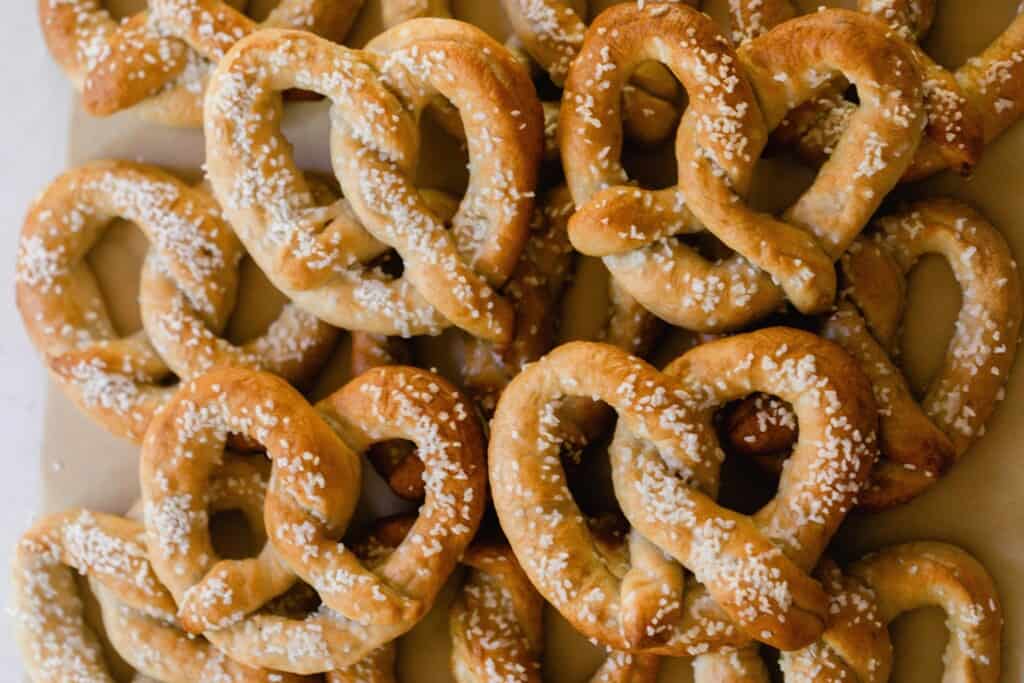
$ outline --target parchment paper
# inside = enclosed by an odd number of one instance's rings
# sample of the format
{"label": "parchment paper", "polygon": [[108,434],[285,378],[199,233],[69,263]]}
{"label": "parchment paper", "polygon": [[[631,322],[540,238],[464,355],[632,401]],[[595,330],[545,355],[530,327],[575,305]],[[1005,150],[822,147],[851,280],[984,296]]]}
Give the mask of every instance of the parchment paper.
{"label": "parchment paper", "polygon": [[[989,424],[988,433],[935,489],[899,509],[878,515],[852,515],[832,547],[835,555],[845,561],[887,543],[925,539],[946,540],[968,549],[991,571],[999,588],[1006,617],[1004,636],[1004,681],[1020,681],[1024,672],[1024,465],[1018,453],[1024,430],[1024,383],[1019,363],[1007,391],[1007,398]],[[137,446],[112,438],[77,411],[54,386],[50,388],[45,415],[45,436],[38,464],[44,483],[40,511],[52,511],[76,505],[123,513],[137,496]],[[129,113],[98,121],[77,110],[73,116],[68,158],[71,165],[98,158],[124,158],[164,165],[196,178],[204,157],[201,131],[167,129],[145,124]],[[990,148],[971,181],[945,175],[898,192],[905,197],[952,195],[972,202],[1004,232],[1019,259],[1024,255],[1024,126],[1020,123]],[[906,328],[906,367],[919,387],[941,358],[959,303],[959,293],[946,265],[927,260],[912,277],[911,310]],[[1018,0],[948,0],[939,3],[938,18],[925,47],[942,63],[953,67],[982,50],[1010,21]],[[91,255],[123,332],[138,328],[137,275],[145,245],[133,226],[117,225]],[[900,619],[893,628],[897,652],[896,681],[938,681],[941,675],[940,653],[947,637],[939,615],[926,611]],[[409,683],[449,681],[446,607],[452,592],[451,585],[432,614],[400,643],[399,680]],[[586,680],[603,656],[549,610],[546,680],[570,683]],[[326,105],[319,102],[290,105],[286,128],[302,167],[328,171]],[[246,297],[246,292],[269,291],[265,279],[251,263],[245,266],[242,300],[262,302],[256,306],[244,304],[231,323],[233,337],[245,338],[270,320],[281,295]],[[566,337],[585,336],[602,304],[595,281],[601,269],[591,262],[583,268],[587,278],[570,293],[563,316]],[[765,207],[779,208],[808,177],[806,172],[783,173],[786,192],[779,191],[779,162],[765,162],[759,185]],[[506,30],[498,0],[454,0],[455,16],[475,22],[502,38]],[[368,474],[364,517],[393,511],[397,506],[373,474]],[[350,42],[360,44],[376,33],[379,23],[379,0],[369,0]],[[344,348],[314,393],[320,396],[347,379]],[[663,667],[662,680],[690,681],[688,662],[679,659]],[[458,168],[432,168],[429,176],[444,185],[457,183]],[[717,19],[724,16],[725,0],[714,0],[708,9]],[[420,342],[428,353],[444,346],[443,339]],[[806,10],[818,3],[804,2]]]}

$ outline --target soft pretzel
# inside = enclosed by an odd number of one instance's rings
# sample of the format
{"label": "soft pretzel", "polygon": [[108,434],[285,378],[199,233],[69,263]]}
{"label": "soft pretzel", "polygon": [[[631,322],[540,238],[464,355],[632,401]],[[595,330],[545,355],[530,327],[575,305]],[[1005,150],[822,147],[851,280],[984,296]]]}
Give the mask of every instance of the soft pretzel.
{"label": "soft pretzel", "polygon": [[[812,335],[789,330],[767,330],[701,347],[680,358],[664,375],[637,359],[605,345],[580,343],[562,346],[518,376],[504,393],[492,425],[490,459],[492,492],[500,520],[519,561],[542,594],[585,634],[615,648],[674,655],[697,654],[714,645],[742,643],[745,635],[792,649],[812,640],[822,627],[825,594],[806,574],[850,506],[874,458],[874,406],[866,381],[842,350]],[[792,467],[776,502],[752,520],[717,507],[706,494],[677,479],[657,475],[665,462],[688,481],[714,489],[720,457],[710,424],[712,409],[736,392],[750,393],[758,382],[778,382],[788,394],[801,391],[802,415],[816,435],[805,443],[803,464]],[[565,486],[564,474],[555,456],[560,442],[557,402],[566,396],[584,396],[606,401],[621,417],[611,453],[617,495],[638,533],[630,538],[633,566],[622,580],[612,574],[590,549],[590,534]],[[700,590],[683,591],[681,575],[645,537],[693,568],[722,608]],[[701,535],[679,527],[686,515],[697,515]],[[716,380],[703,379],[697,366],[702,364]],[[654,443],[659,451],[642,452],[641,443]],[[676,597],[655,608],[667,593]],[[821,449],[810,447],[812,440],[828,445]],[[663,502],[670,492],[676,500]]]}
{"label": "soft pretzel", "polygon": [[[187,627],[206,627],[204,634],[231,658],[297,673],[311,673],[349,667],[411,628],[425,614],[479,524],[485,497],[482,435],[475,416],[453,388],[434,374],[410,368],[394,367],[369,371],[320,403],[316,412],[286,385],[272,376],[234,369],[217,370],[186,386],[152,426],[143,451],[142,480],[153,564],[176,599]],[[371,570],[337,542],[357,500],[360,481],[357,455],[374,443],[395,439],[412,440],[426,465],[427,496],[413,529],[386,561]],[[270,542],[256,560],[215,562],[203,505],[204,473],[219,458],[227,432],[244,434],[265,445],[274,464],[265,511]],[[301,619],[255,611],[270,598],[294,584],[296,574],[320,593],[325,607]]]}
{"label": "soft pretzel", "polygon": [[828,628],[817,643],[796,652],[783,653],[781,663],[786,683],[842,681],[856,680],[868,683],[883,683],[889,679],[892,662],[892,647],[887,630],[888,624],[903,613],[926,607],[939,607],[945,611],[950,635],[943,658],[945,670],[942,680],[951,683],[993,683],[1000,679],[1002,615],[998,597],[991,578],[979,562],[958,547],[936,542],[917,542],[892,546],[867,556],[853,564],[845,575],[833,564],[825,564],[820,572],[830,594],[830,614]]}
{"label": "soft pretzel", "polygon": [[[650,4],[643,11],[630,4],[611,8],[598,19],[571,74],[563,112],[563,159],[572,192],[581,208],[570,223],[570,236],[577,249],[603,258],[618,282],[645,307],[667,321],[704,332],[734,328],[763,316],[780,305],[786,295],[802,312],[819,311],[831,303],[835,284],[832,261],[846,249],[908,165],[924,123],[920,76],[908,49],[863,15],[837,10],[820,12],[788,23],[744,46],[737,57],[707,18],[681,6]],[[835,158],[821,170],[815,182],[780,219],[753,211],[742,200],[767,131],[777,126],[789,109],[814,95],[822,74],[841,71],[864,87],[863,103]],[[654,192],[623,186],[625,174],[618,160],[622,139],[607,114],[630,63],[657,56],[674,69],[692,98],[679,129],[677,152],[679,186]],[[714,264],[672,236],[700,230],[705,226],[738,254]],[[674,52],[659,56],[657,46],[667,43]],[[651,35],[672,36],[672,40],[653,41]]]}
{"label": "soft pretzel", "polygon": [[[910,43],[924,73],[925,104],[929,119],[927,134],[903,180],[915,180],[948,168],[967,174],[979,160],[984,145],[991,142],[1018,119],[1024,109],[1024,92],[1019,75],[1024,67],[1024,19],[1020,16],[980,55],[970,59],[956,71],[950,72],[926,55],[916,44],[930,28],[935,12],[935,0],[892,0],[884,3],[860,0],[858,9],[879,19]],[[781,144],[795,145],[801,157],[820,165],[832,152],[857,106],[842,97],[847,83],[839,81],[791,114],[775,136]],[[739,24],[745,37],[753,37],[798,12],[789,0],[741,0],[730,5],[734,22]]]}
{"label": "soft pretzel", "polygon": [[[452,672],[457,683],[484,683],[497,680],[524,683],[541,683],[540,657],[543,647],[543,600],[517,562],[510,548],[503,543],[476,542],[463,559],[468,568],[464,585],[449,611],[449,625],[452,641]],[[622,652],[610,652],[605,661],[590,679],[590,683],[653,683],[657,676],[659,658],[649,655],[633,655]],[[598,535],[598,548],[612,556],[622,544],[622,538],[609,539]]]}
{"label": "soft pretzel", "polygon": [[211,62],[215,64],[236,41],[261,27],[293,28],[313,31],[340,41],[349,30],[362,5],[362,0],[282,0],[262,23],[256,23],[240,11],[245,3],[238,0],[148,0],[149,9],[118,23],[104,7],[104,0],[37,0],[40,22],[51,53],[82,95],[86,112],[103,117],[136,105],[146,119],[169,125],[198,127],[202,124],[203,98]]}
{"label": "soft pretzel", "polygon": [[417,18],[451,18],[450,0],[381,0],[382,22],[384,27],[389,29],[406,21]]}
{"label": "soft pretzel", "polygon": [[[502,4],[518,43],[523,49],[548,75],[555,85],[563,87],[572,62],[581,51],[586,30],[587,0],[502,0]],[[663,141],[674,132],[680,117],[680,88],[670,73],[662,65],[647,63],[638,66],[629,83],[624,87],[622,96],[623,124],[626,133],[630,138],[643,144],[655,144]],[[545,109],[555,117],[548,120],[557,127],[557,103],[550,108]],[[557,148],[557,136],[546,136],[546,140],[551,140]]]}
{"label": "soft pretzel", "polygon": [[[221,62],[211,82],[206,130],[209,173],[215,192],[250,253],[282,291],[304,308],[339,327],[390,335],[433,334],[452,324],[489,339],[506,340],[513,334],[511,305],[493,290],[509,276],[526,236],[540,151],[540,110],[528,79],[502,48],[479,31],[459,22],[426,19],[407,22],[375,39],[372,45],[384,55],[349,50],[302,32],[264,31],[239,42]],[[450,234],[424,203],[409,177],[416,164],[418,137],[415,119],[436,93],[450,94],[464,117],[471,160],[471,183]],[[279,91],[293,85],[329,96],[335,104],[331,138],[335,170],[346,196],[366,229],[335,206],[317,208],[293,162],[289,146],[279,129]],[[404,275],[397,280],[363,265],[393,246],[404,261]]]}
{"label": "soft pretzel", "polygon": [[115,648],[134,668],[153,678],[170,683],[205,680],[245,683],[299,680],[294,677],[240,665],[228,659],[203,640],[191,638],[174,624],[174,601],[158,581],[148,561],[142,524],[118,517],[78,509],[45,517],[23,536],[16,549],[12,577],[15,593],[15,619],[18,638],[33,681],[61,683],[72,680],[112,681],[99,640],[86,622],[81,598],[71,570],[89,577],[90,585],[100,603],[106,631]]}
{"label": "soft pretzel", "polygon": [[[172,393],[166,382],[174,373],[188,379],[217,364],[229,363],[271,369],[296,382],[303,379],[322,365],[337,333],[328,326],[288,306],[267,333],[238,349],[218,336],[234,307],[242,249],[211,196],[154,167],[119,161],[97,161],[73,169],[52,182],[31,207],[22,230],[17,269],[17,299],[28,333],[64,390],[88,414],[116,435],[140,441],[152,416]],[[86,256],[116,217],[134,221],[148,238],[151,245],[144,270],[141,307],[146,331],[120,338],[110,320],[106,304]]]}
{"label": "soft pretzel", "polygon": [[[858,502],[863,508],[880,509],[907,502],[932,486],[966,451],[980,435],[1003,392],[1015,359],[1021,320],[1021,283],[1012,254],[1002,235],[974,209],[951,199],[927,199],[877,221],[878,232],[857,242],[841,261],[846,289],[838,310],[826,323],[822,334],[844,346],[859,362],[863,371],[871,380],[879,410],[881,458]],[[896,361],[905,306],[908,275],[921,256],[938,253],[949,263],[964,294],[960,313],[942,365],[932,379],[919,405]],[[759,456],[785,452],[794,439],[795,423],[777,403],[777,418],[759,416],[725,426],[733,441],[746,440],[744,451]],[[751,420],[765,424],[765,431],[754,431]]]}

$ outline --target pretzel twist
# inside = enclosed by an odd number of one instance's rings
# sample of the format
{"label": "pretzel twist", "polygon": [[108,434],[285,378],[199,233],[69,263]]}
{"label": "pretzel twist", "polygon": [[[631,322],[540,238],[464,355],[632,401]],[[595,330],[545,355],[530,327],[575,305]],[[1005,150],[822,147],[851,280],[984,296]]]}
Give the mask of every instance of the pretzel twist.
{"label": "pretzel twist", "polygon": [[[478,423],[453,388],[435,375],[411,368],[396,367],[373,370],[354,380],[313,409],[284,384],[268,375],[232,369],[215,371],[184,388],[151,429],[144,448],[142,476],[153,565],[167,583],[189,625],[206,629],[204,634],[228,655],[238,660],[297,673],[312,673],[349,667],[411,628],[427,611],[478,526],[484,503],[483,442]],[[426,467],[426,500],[410,533],[381,565],[368,567],[336,540],[343,532],[356,501],[360,481],[357,455],[374,443],[396,439],[413,440]],[[205,473],[220,456],[227,432],[242,433],[265,445],[274,464],[265,509],[270,541],[257,559],[218,562],[209,541],[204,503]],[[323,608],[302,618],[254,611],[293,584],[297,575],[321,594]]]}
{"label": "pretzel twist", "polygon": [[[543,600],[517,562],[510,548],[504,544],[476,543],[462,560],[469,569],[460,593],[450,608],[449,625],[452,641],[452,672],[457,683],[482,683],[495,680],[537,683],[541,681],[540,655],[543,649]],[[633,655],[622,652],[609,652],[608,657],[590,679],[590,683],[654,683],[658,670],[658,658],[650,655]],[[623,539],[598,538],[600,549],[612,555],[619,550]]]}
{"label": "pretzel twist", "polygon": [[451,18],[450,0],[382,0],[381,4],[382,22],[384,27],[388,29],[410,20],[418,18]]}
{"label": "pretzel twist", "polygon": [[985,569],[965,551],[947,544],[934,542],[919,542],[892,546],[867,556],[852,565],[845,576],[834,564],[826,563],[820,573],[830,593],[830,615],[828,628],[818,642],[800,651],[783,653],[781,663],[787,683],[859,680],[868,683],[883,683],[889,679],[892,665],[892,647],[887,630],[888,624],[901,614],[925,607],[938,607],[945,610],[950,636],[943,658],[945,669],[943,680],[952,683],[982,683],[999,681],[1000,674],[1002,614],[998,596],[992,581]]}
{"label": "pretzel twist", "polygon": [[[534,62],[547,73],[553,83],[560,87],[564,85],[573,61],[582,49],[586,28],[587,0],[502,0],[502,4],[518,43]],[[680,116],[680,89],[672,75],[663,66],[653,63],[644,63],[636,67],[622,93],[623,125],[628,136],[641,144],[657,144],[667,139],[676,129]],[[557,104],[548,109],[555,118],[549,119],[552,125],[557,126]],[[556,150],[558,144],[556,136],[546,136]]]}
{"label": "pretzel twist", "polygon": [[[881,458],[859,500],[861,508],[882,509],[907,502],[933,486],[982,433],[1002,393],[1015,359],[1021,320],[1021,282],[1011,253],[1002,235],[976,211],[952,199],[933,199],[919,202],[898,213],[879,219],[874,239],[861,238],[841,261],[846,288],[838,310],[826,323],[822,334],[845,347],[871,381],[879,409]],[[939,254],[950,264],[963,293],[960,313],[942,366],[936,372],[919,404],[896,360],[906,303],[907,277],[921,256]],[[756,456],[785,452],[795,437],[795,422],[784,410],[775,417],[761,416],[747,404],[727,427],[733,443],[745,441],[743,450]],[[755,421],[771,427],[763,431],[753,425]],[[768,459],[777,468],[780,460]]]}
{"label": "pretzel twist", "polygon": [[[570,236],[577,249],[603,258],[619,284],[654,314],[675,324],[702,331],[728,330],[753,321],[781,305],[786,296],[803,312],[820,311],[833,300],[835,281],[831,261],[845,251],[909,163],[923,124],[920,76],[908,50],[868,19],[853,12],[826,11],[791,22],[744,46],[737,58],[708,19],[683,7],[651,5],[642,10],[627,4],[610,9],[599,18],[570,77],[568,95],[563,106],[563,160],[574,196],[582,207],[570,222]],[[813,96],[823,74],[842,72],[865,88],[864,104],[843,141],[841,151],[780,220],[751,210],[742,200],[768,130],[775,128],[791,107]],[[613,112],[624,65],[649,57],[661,59],[674,69],[693,98],[681,124],[677,147],[679,186],[654,192],[621,186],[626,177],[618,159],[622,139],[604,112]],[[672,236],[703,230],[705,225],[737,255],[714,264]],[[864,61],[864,44],[886,59]]]}
{"label": "pretzel twist", "polygon": [[[908,42],[924,73],[925,107],[928,114],[927,134],[903,180],[916,180],[951,167],[966,175],[978,163],[984,147],[1020,118],[1024,108],[1024,94],[1018,77],[1024,67],[1024,20],[1020,15],[983,53],[952,72],[940,66],[916,45],[931,26],[935,11],[934,0],[898,0],[882,3],[860,0],[859,11],[877,17]],[[802,158],[819,165],[831,155],[856,106],[842,96],[848,83],[839,80],[813,100],[792,113],[775,136],[780,144],[795,146]],[[797,12],[789,0],[741,1],[730,5],[734,23],[738,23],[747,39],[756,36]],[[752,23],[751,18],[759,13],[761,20]]]}
{"label": "pretzel twist", "polygon": [[[671,367],[668,374],[690,378],[682,384],[610,346],[580,343],[563,346],[523,372],[505,391],[493,422],[490,455],[492,492],[500,519],[519,560],[538,589],[583,633],[618,649],[665,654],[697,654],[712,645],[743,643],[744,634],[791,649],[814,638],[822,623],[824,593],[806,574],[850,506],[874,456],[873,403],[865,381],[842,351],[816,337],[786,330],[747,334],[713,351],[693,351]],[[793,468],[776,501],[752,520],[718,508],[707,495],[673,478],[675,503],[661,503],[669,489],[644,488],[667,479],[655,476],[661,460],[640,448],[639,433],[679,472],[714,494],[718,459],[708,408],[729,400],[728,391],[752,391],[751,384],[773,380],[787,385],[787,392],[802,392],[803,414],[823,448],[804,447],[804,463]],[[631,537],[632,569],[620,580],[593,554],[590,534],[565,486],[564,474],[555,457],[561,439],[556,404],[565,396],[586,396],[605,401],[619,412],[620,424],[611,452],[617,493],[638,534]],[[698,589],[682,593],[682,578],[645,536],[691,567],[730,616]],[[705,353],[722,386],[699,384],[696,366]],[[679,527],[686,515],[697,517],[701,535]],[[649,513],[670,517],[679,515],[679,523],[650,519]],[[651,503],[654,513],[637,511]]]}
{"label": "pretzel twist", "polygon": [[242,0],[149,0],[149,11],[140,12],[119,23],[104,9],[102,0],[38,0],[38,10],[43,33],[51,53],[82,95],[86,112],[103,117],[136,106],[146,119],[167,125],[197,127],[202,125],[203,98],[210,64],[215,64],[236,41],[260,28],[302,28],[340,41],[348,32],[362,5],[362,0],[285,0],[274,8],[264,22],[256,23],[241,12]]}
{"label": "pretzel twist", "polygon": [[[512,333],[512,307],[493,290],[509,276],[526,236],[540,151],[540,111],[528,79],[499,45],[468,25],[440,20],[416,20],[383,34],[371,45],[384,55],[348,50],[301,32],[265,31],[239,42],[221,63],[211,85],[206,129],[210,178],[244,244],[275,284],[306,310],[340,327],[390,335],[434,334],[453,323],[480,337],[506,341]],[[471,160],[471,183],[449,233],[413,187],[409,177],[415,168],[418,143],[416,119],[436,94],[450,95],[464,117]],[[315,207],[279,128],[279,91],[293,85],[329,96],[335,104],[331,137],[334,167],[347,197],[366,229],[336,207]],[[405,262],[404,275],[396,280],[363,265],[393,246]]]}

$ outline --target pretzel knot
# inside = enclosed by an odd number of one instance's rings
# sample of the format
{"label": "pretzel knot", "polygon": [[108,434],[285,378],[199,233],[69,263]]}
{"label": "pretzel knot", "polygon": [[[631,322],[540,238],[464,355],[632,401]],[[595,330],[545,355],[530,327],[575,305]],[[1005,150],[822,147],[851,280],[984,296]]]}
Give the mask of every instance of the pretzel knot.
{"label": "pretzel knot", "polygon": [[[228,363],[272,369],[298,382],[320,366],[336,337],[336,330],[288,307],[267,333],[240,350],[219,337],[234,307],[242,249],[211,196],[154,167],[118,161],[98,161],[71,170],[55,180],[33,204],[22,228],[17,267],[17,300],[27,331],[64,390],[84,411],[116,435],[140,441],[150,420],[174,391],[166,385],[173,373],[187,379],[214,365]],[[147,331],[119,337],[86,256],[116,218],[135,222],[151,242],[144,271],[141,302]]]}
{"label": "pretzel knot", "polygon": [[203,98],[211,63],[215,64],[236,41],[260,28],[291,28],[309,30],[339,41],[347,34],[362,5],[362,0],[282,0],[261,23],[254,21],[241,12],[244,0],[148,0],[149,8],[118,23],[103,6],[103,0],[39,0],[39,14],[44,36],[54,57],[82,93],[86,112],[103,117],[139,104],[145,118],[169,125],[198,127],[202,125]]}
{"label": "pretzel knot", "polygon": [[[25,534],[17,546],[12,576],[15,593],[15,619],[20,643],[35,680],[115,680],[107,669],[101,644],[86,622],[81,599],[71,569],[86,577],[100,604],[105,632],[119,655],[141,673],[163,681],[215,680],[236,683],[298,681],[296,677],[250,667],[231,661],[204,640],[191,637],[174,623],[174,599],[159,582],[148,561],[143,526],[127,519],[83,510],[73,510],[46,517]],[[216,475],[216,505],[234,506],[239,483],[260,480],[260,473],[237,461]]]}
{"label": "pretzel knot", "polygon": [[[484,505],[483,445],[479,425],[453,388],[435,375],[411,368],[394,367],[369,371],[312,409],[295,391],[273,376],[235,369],[218,369],[183,387],[149,431],[144,447],[141,477],[153,567],[175,597],[183,624],[190,631],[200,630],[224,652],[238,660],[297,673],[314,673],[349,666],[411,628],[427,611],[477,527]],[[412,440],[425,466],[427,498],[411,531],[385,562],[370,570],[338,541],[353,512],[360,488],[360,454],[376,442],[395,439]],[[258,557],[247,560],[219,560],[210,542],[207,507],[209,472],[220,461],[228,434],[240,434],[265,446],[273,467],[264,509],[269,540]],[[256,611],[299,579],[315,588],[325,607],[302,619]]]}
{"label": "pretzel knot", "polygon": [[[813,640],[822,628],[825,597],[819,586],[806,575],[853,502],[874,458],[874,407],[869,387],[853,363],[839,348],[812,335],[789,330],[767,330],[700,347],[678,359],[663,375],[636,358],[601,344],[568,344],[527,369],[505,390],[493,422],[490,452],[491,482],[495,505],[512,548],[537,588],[583,633],[617,649],[664,654],[698,653],[712,646],[742,643],[747,636],[791,650]],[[775,501],[752,518],[720,508],[713,502],[720,456],[711,422],[715,407],[757,390],[759,384],[774,386],[800,403],[799,415],[806,426],[800,464],[789,469]],[[610,452],[617,495],[635,530],[629,539],[633,567],[621,580],[594,554],[589,532],[568,490],[556,456],[560,445],[558,404],[568,396],[584,396],[607,402],[619,413],[620,421]],[[659,548],[692,570],[706,589],[684,591],[681,574]]]}
{"label": "pretzel knot", "polygon": [[[920,74],[907,46],[886,36],[884,28],[864,15],[834,9],[789,22],[734,52],[709,19],[684,7],[654,3],[641,10],[632,5],[612,8],[597,19],[571,72],[563,107],[563,162],[579,211],[570,222],[570,238],[580,251],[603,258],[618,283],[651,312],[672,323],[705,332],[732,329],[754,321],[780,306],[787,297],[802,312],[823,311],[836,293],[833,262],[853,240],[909,164],[924,126]],[[778,126],[790,109],[813,96],[827,76],[843,73],[860,88],[862,104],[831,161],[822,168],[814,183],[779,219],[752,209],[743,201],[768,132]],[[616,100],[632,64],[654,58],[670,67],[690,94],[691,102],[683,116],[676,145],[679,185],[665,190],[649,191],[623,185],[628,179],[619,161],[622,145]],[[708,229],[736,254],[713,263],[676,237]],[[864,60],[863,45],[886,58]]]}
{"label": "pretzel knot", "polygon": [[[250,253],[279,288],[306,310],[339,327],[382,334],[406,336],[439,332],[452,323],[479,337],[506,342],[513,333],[511,304],[496,291],[510,275],[527,234],[541,149],[541,114],[531,83],[503,48],[478,30],[458,22],[426,19],[407,22],[373,41],[380,54],[349,50],[301,32],[264,31],[239,42],[221,62],[211,84],[206,128],[210,176],[215,192]],[[448,97],[462,114],[470,157],[471,182],[449,232],[425,202],[411,181],[418,160],[418,117],[436,96]],[[292,85],[323,94],[333,100],[331,141],[334,169],[361,225],[336,207],[317,207],[295,166],[288,143],[280,131],[278,91]],[[370,262],[394,247],[404,262],[404,275],[395,279],[372,267]]]}
{"label": "pretzel knot", "polygon": [[953,682],[994,682],[1000,680],[1002,614],[998,596],[991,578],[980,563],[963,550],[947,544],[934,542],[918,542],[892,546],[867,556],[853,564],[844,575],[833,563],[825,563],[819,573],[830,594],[830,614],[828,628],[819,641],[799,651],[783,653],[781,663],[786,682],[856,680],[868,683],[883,683],[889,680],[894,650],[886,627],[903,613],[927,607],[940,607],[946,614],[950,636],[943,659],[945,668],[943,680]]}

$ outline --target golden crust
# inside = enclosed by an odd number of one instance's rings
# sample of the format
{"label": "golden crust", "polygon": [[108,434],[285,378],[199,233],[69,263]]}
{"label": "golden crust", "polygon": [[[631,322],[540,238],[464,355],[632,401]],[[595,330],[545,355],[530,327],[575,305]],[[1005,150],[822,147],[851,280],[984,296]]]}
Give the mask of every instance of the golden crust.
{"label": "golden crust", "polygon": [[233,43],[261,27],[303,28],[336,40],[343,39],[362,6],[362,0],[283,0],[260,25],[239,11],[239,0],[151,0],[148,12],[141,12],[118,24],[99,0],[38,0],[39,19],[49,50],[83,96],[83,104],[88,112],[103,117],[136,106],[145,118],[165,125],[197,127],[202,125],[202,103],[208,63],[216,63]]}

